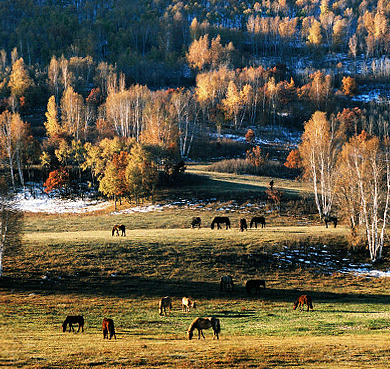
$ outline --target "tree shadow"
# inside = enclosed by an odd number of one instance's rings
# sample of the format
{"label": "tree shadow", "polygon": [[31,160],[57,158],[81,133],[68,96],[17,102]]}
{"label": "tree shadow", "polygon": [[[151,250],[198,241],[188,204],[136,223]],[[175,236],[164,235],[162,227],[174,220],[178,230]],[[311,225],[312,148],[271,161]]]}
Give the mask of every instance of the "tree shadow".
{"label": "tree shadow", "polygon": [[[389,295],[379,294],[339,293],[333,292],[291,289],[268,288],[257,293],[247,294],[244,286],[235,286],[234,292],[221,292],[219,282],[207,282],[172,280],[153,278],[147,278],[118,275],[114,277],[107,277],[90,275],[86,277],[70,277],[52,280],[48,279],[42,280],[31,278],[11,277],[5,276],[0,279],[0,290],[22,293],[32,293],[49,295],[53,294],[64,295],[69,294],[96,297],[95,296],[125,298],[160,298],[168,295],[175,298],[186,296],[191,297],[196,300],[213,300],[217,299],[254,302],[259,301],[292,304],[301,294],[306,294],[312,297],[314,305],[324,303],[334,303],[338,302],[360,304],[379,304],[390,305]],[[249,310],[239,313],[233,313],[242,316],[250,315],[253,311]],[[228,310],[227,315],[232,314]]]}

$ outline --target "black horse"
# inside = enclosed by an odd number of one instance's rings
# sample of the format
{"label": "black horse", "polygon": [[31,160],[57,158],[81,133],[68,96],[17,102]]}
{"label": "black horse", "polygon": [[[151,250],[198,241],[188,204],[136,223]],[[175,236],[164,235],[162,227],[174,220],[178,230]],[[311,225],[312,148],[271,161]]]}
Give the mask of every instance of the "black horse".
{"label": "black horse", "polygon": [[250,227],[251,229],[254,224],[255,228],[257,228],[257,224],[260,223],[263,229],[265,226],[265,218],[263,216],[259,216],[257,217],[253,217],[251,220],[250,225]]}
{"label": "black horse", "polygon": [[243,219],[240,219],[239,227],[241,232],[244,232],[242,231],[247,230],[247,223],[245,218],[241,218]]}
{"label": "black horse", "polygon": [[328,223],[332,223],[334,224],[334,228],[336,228],[337,224],[337,217],[333,216],[326,215],[324,217],[324,221],[327,229],[328,227]]}
{"label": "black horse", "polygon": [[125,225],[121,224],[122,225],[115,225],[112,230],[112,235],[113,237],[116,231],[116,235],[119,236],[119,231],[121,231],[121,236],[126,236],[126,234],[125,229],[126,229]]}
{"label": "black horse", "polygon": [[191,222],[191,228],[193,228],[198,227],[200,230],[201,226],[201,218],[199,217],[193,217],[192,221]]}
{"label": "black horse", "polygon": [[228,217],[224,217],[218,216],[214,218],[211,224],[211,229],[214,229],[215,224],[217,224],[217,229],[221,229],[220,223],[221,224],[223,223],[226,224],[226,229],[227,229],[231,228],[230,223],[230,219]]}
{"label": "black horse", "polygon": [[255,289],[256,293],[259,293],[260,289],[260,285],[261,286],[265,289],[265,280],[255,279],[251,280],[246,281],[246,286],[245,284],[247,294],[250,295],[251,295],[252,288],[253,289]]}
{"label": "black horse", "polygon": [[76,332],[79,332],[81,327],[83,333],[84,320],[83,316],[67,316],[64,322],[63,323],[62,328],[63,332],[65,332],[68,324],[69,324],[69,332],[72,330],[74,332],[73,324],[78,324],[78,331]]}

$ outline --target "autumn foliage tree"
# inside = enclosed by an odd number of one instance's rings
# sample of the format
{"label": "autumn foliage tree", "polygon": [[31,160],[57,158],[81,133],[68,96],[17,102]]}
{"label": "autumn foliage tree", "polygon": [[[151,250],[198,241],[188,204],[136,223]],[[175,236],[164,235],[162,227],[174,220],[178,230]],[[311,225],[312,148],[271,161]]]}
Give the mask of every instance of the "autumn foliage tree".
{"label": "autumn foliage tree", "polygon": [[386,227],[388,220],[388,215],[390,199],[390,148],[388,136],[381,140],[377,137],[371,136],[364,131],[353,137],[344,145],[338,161],[338,169],[339,175],[338,184],[341,191],[340,201],[351,223],[353,229],[361,222],[364,224],[368,248],[372,262],[381,259],[386,235]]}
{"label": "autumn foliage tree", "polygon": [[337,154],[340,148],[340,146],[333,128],[327,118],[325,113],[318,111],[314,113],[309,121],[305,123],[301,144],[299,146],[299,153],[302,160],[302,164],[306,178],[310,179],[313,185],[315,200],[320,217],[324,214],[330,214],[334,200],[335,170]]}
{"label": "autumn foliage tree", "polygon": [[44,191],[48,194],[55,190],[59,190],[63,192],[69,184],[69,174],[66,170],[66,169],[62,167],[58,169],[50,172],[48,177],[46,181],[43,183],[44,188],[45,186]]}

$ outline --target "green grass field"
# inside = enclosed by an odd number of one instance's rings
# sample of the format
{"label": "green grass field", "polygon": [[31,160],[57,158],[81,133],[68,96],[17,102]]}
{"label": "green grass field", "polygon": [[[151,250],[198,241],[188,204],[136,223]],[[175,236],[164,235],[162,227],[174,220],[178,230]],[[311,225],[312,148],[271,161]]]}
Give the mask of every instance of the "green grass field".
{"label": "green grass field", "polygon": [[[328,243],[330,248],[345,244],[349,232],[345,226],[326,229],[313,214],[306,215],[267,213],[267,228],[238,232],[239,217],[250,218],[251,213],[239,206],[229,213],[233,227],[229,230],[210,230],[209,225],[220,203],[218,198],[214,205],[200,208],[181,206],[150,213],[116,214],[106,212],[84,215],[26,215],[23,248],[17,253],[5,256],[4,277],[0,282],[0,368],[125,368],[129,367],[166,368],[387,368],[390,362],[389,335],[390,282],[385,278],[368,278],[338,273],[318,274],[315,265],[284,268],[269,265],[270,255],[284,248]],[[208,173],[207,185],[198,186],[199,193],[213,195],[215,190],[233,194],[246,184],[249,198],[255,192],[264,191],[269,180],[265,178],[230,176]],[[186,330],[194,317],[215,315],[220,319],[222,328],[219,340],[212,340],[212,330],[205,330],[206,340],[186,340]],[[62,333],[61,325],[67,314],[83,314],[86,322],[84,333]],[[300,293],[309,293],[313,298],[314,312],[294,311],[291,306]],[[245,280],[251,278],[266,279],[267,289],[247,297],[244,286]],[[104,317],[112,318],[116,326],[117,340],[103,340],[100,323]],[[166,317],[158,315],[158,299],[166,295],[173,297],[173,311]],[[224,273],[234,276],[235,288],[233,293],[219,291],[219,279]],[[294,196],[303,196],[308,188],[299,183],[283,181],[283,188]],[[188,313],[181,311],[180,300],[183,295],[197,300],[198,308]],[[127,237],[111,237],[111,226],[117,223],[127,224]],[[192,216],[201,216],[204,227],[192,230],[189,225]],[[253,254],[259,256],[253,263]]]}

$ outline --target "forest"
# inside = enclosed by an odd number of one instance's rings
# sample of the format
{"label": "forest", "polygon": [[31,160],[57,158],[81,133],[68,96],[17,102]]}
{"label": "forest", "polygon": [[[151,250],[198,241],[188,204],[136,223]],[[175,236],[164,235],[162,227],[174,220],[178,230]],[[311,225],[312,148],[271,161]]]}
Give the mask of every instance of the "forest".
{"label": "forest", "polygon": [[[159,186],[171,186],[185,169],[185,161],[225,159],[218,170],[226,170],[239,160],[243,172],[290,177],[300,175],[313,181],[317,208],[320,215],[331,213],[336,185],[344,189],[343,194],[360,192],[360,198],[343,206],[353,229],[361,220],[363,195],[370,191],[363,189],[364,178],[358,192],[340,174],[353,172],[353,165],[339,159],[345,150],[370,144],[375,149],[365,153],[379,152],[377,160],[382,164],[387,154],[389,85],[390,79],[389,39],[390,1],[317,0],[243,2],[235,1],[99,1],[4,1],[0,3],[1,25],[0,42],[0,153],[2,173],[7,175],[14,190],[32,182],[42,183],[47,193],[54,191],[63,196],[82,195],[94,190],[107,197],[117,199],[126,198],[132,201],[153,197]],[[287,156],[287,151],[270,167],[268,153],[255,142],[264,126],[274,133],[286,129],[302,133],[300,145]],[[225,138],[226,133],[245,138],[244,145]],[[385,166],[371,175],[366,178],[384,179]],[[384,192],[386,216],[388,196],[388,181],[379,186]]]}

